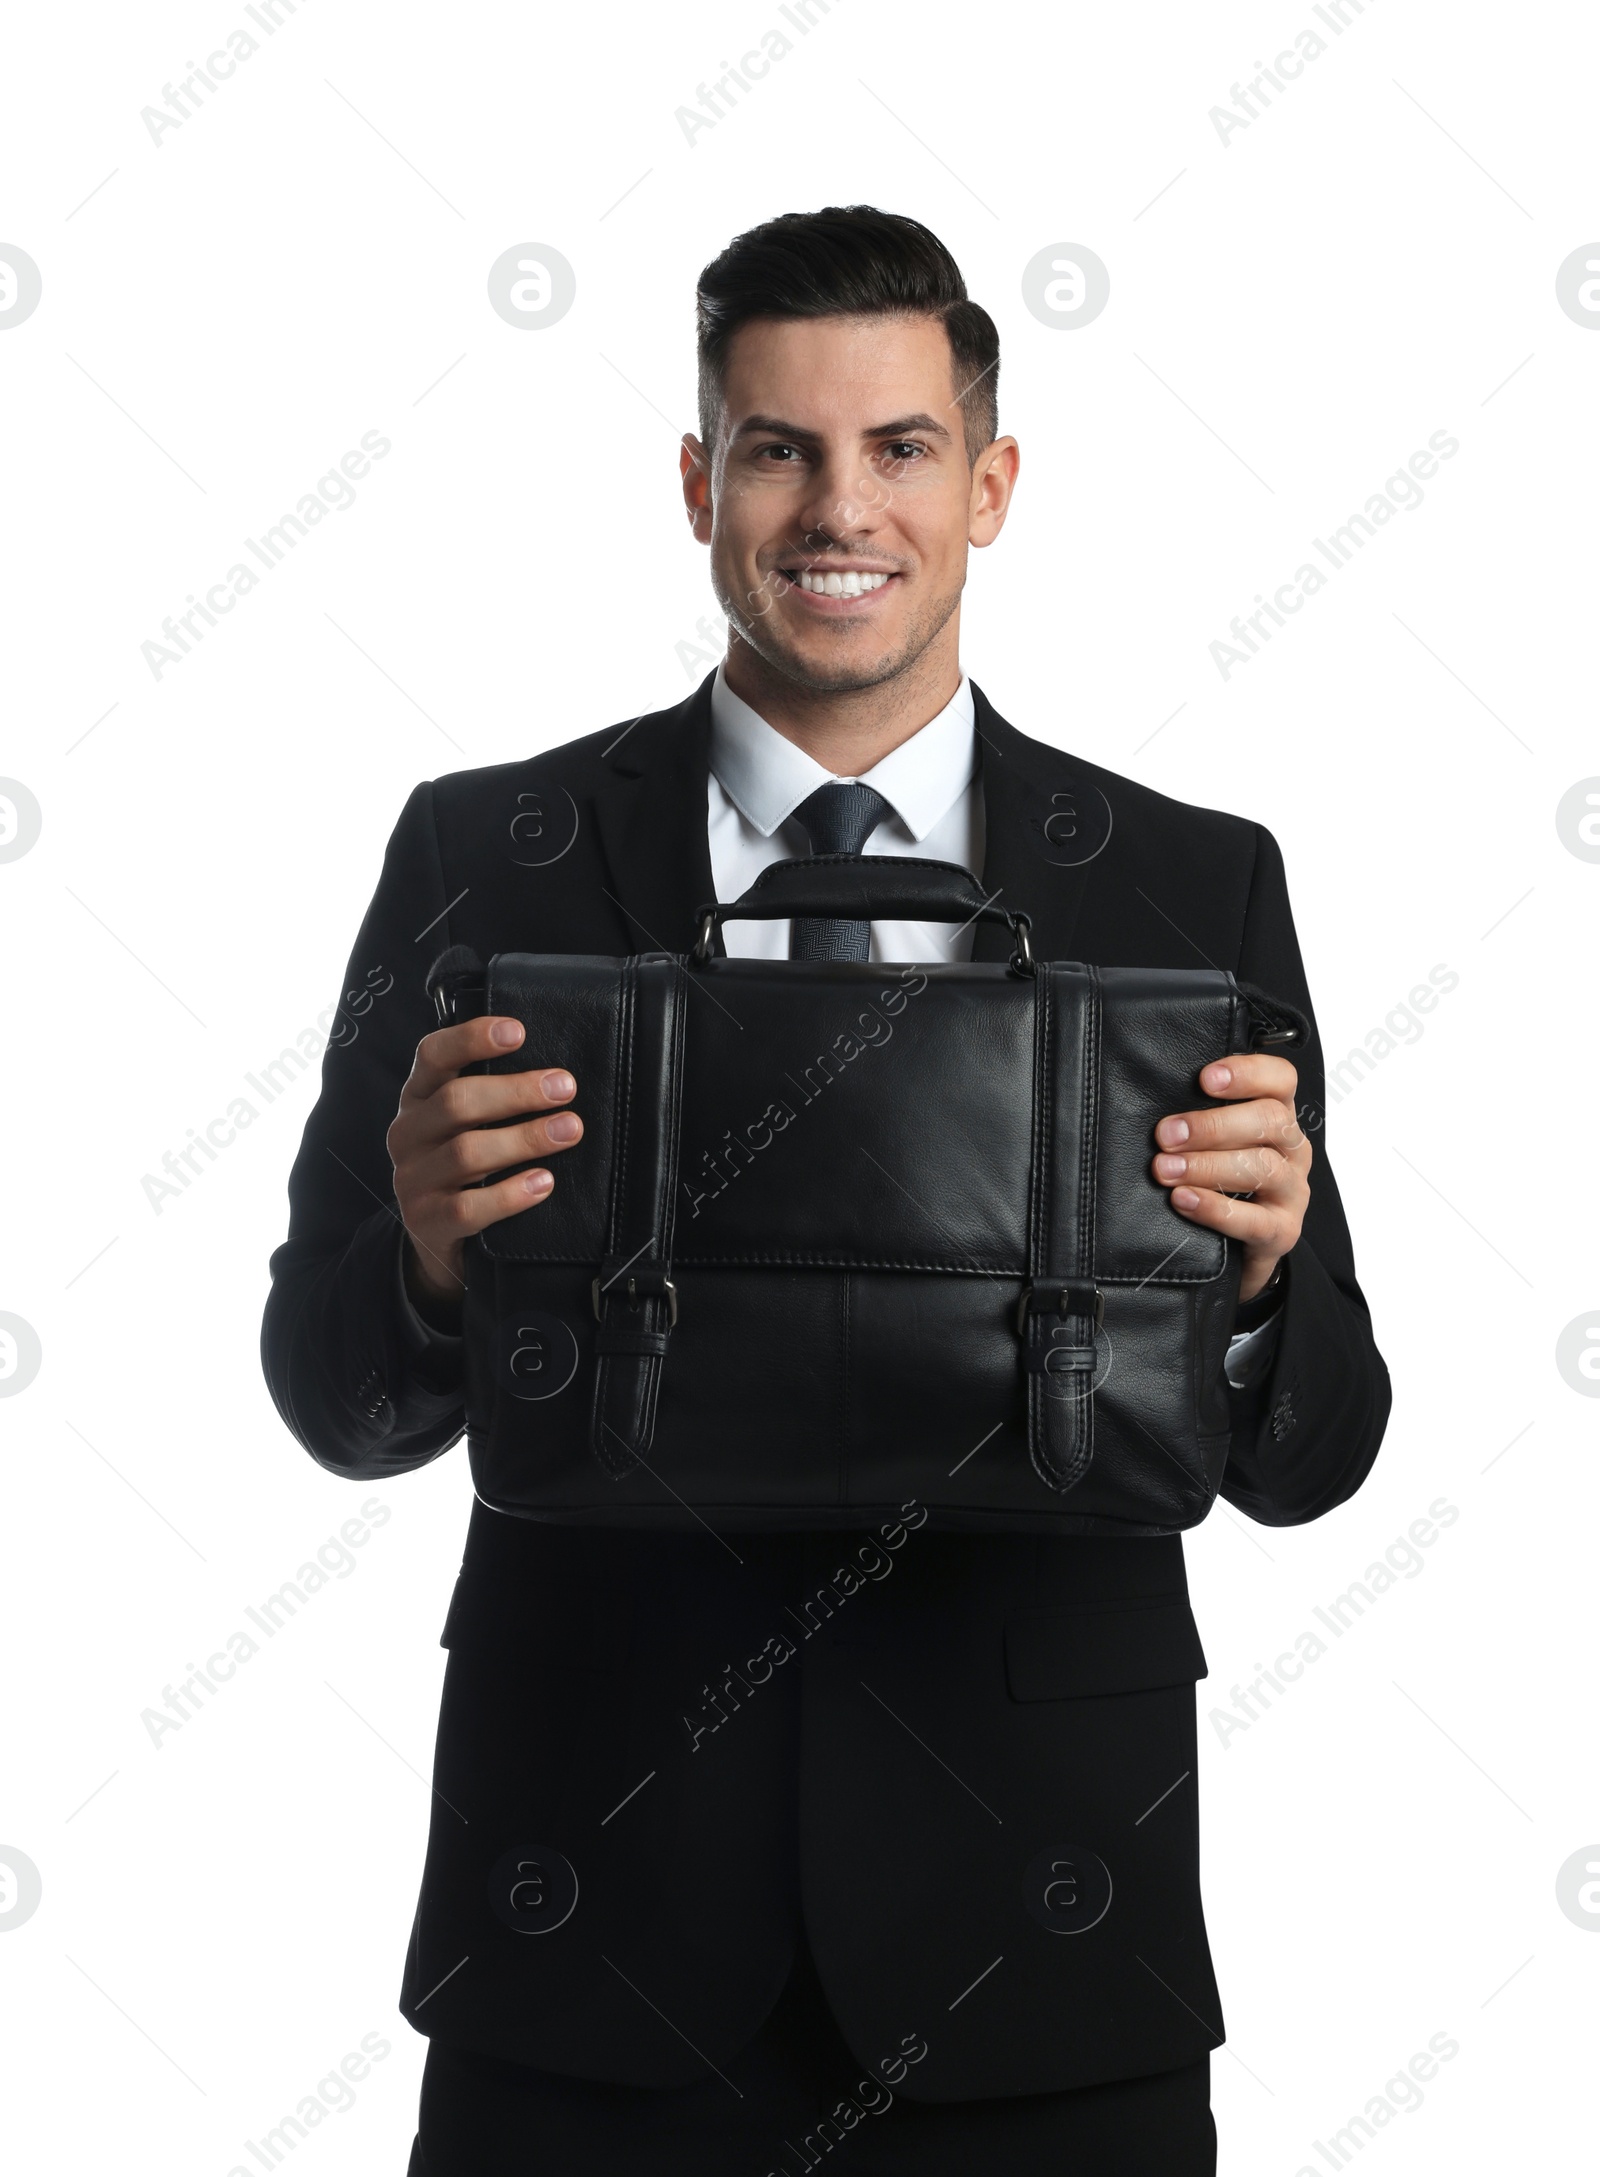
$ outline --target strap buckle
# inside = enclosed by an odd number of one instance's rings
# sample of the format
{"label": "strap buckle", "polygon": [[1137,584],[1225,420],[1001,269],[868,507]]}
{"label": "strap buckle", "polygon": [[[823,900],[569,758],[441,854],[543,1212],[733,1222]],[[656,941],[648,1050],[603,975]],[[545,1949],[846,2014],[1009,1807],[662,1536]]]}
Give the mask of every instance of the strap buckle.
{"label": "strap buckle", "polygon": [[[678,1320],[677,1286],[664,1271],[646,1270],[638,1273],[630,1273],[621,1289],[630,1306],[638,1306],[641,1283],[646,1288],[643,1297],[664,1297],[668,1304],[668,1329],[675,1328]],[[597,1274],[591,1284],[592,1309],[597,1322],[604,1321],[601,1302],[602,1276]],[[605,1281],[605,1289],[609,1290],[618,1282],[615,1275]]]}
{"label": "strap buckle", "polygon": [[1027,1337],[1029,1315],[1054,1312],[1062,1319],[1072,1316],[1091,1318],[1096,1333],[1103,1328],[1104,1296],[1100,1288],[1087,1280],[1037,1280],[1025,1286],[1017,1310],[1016,1325],[1018,1337]]}

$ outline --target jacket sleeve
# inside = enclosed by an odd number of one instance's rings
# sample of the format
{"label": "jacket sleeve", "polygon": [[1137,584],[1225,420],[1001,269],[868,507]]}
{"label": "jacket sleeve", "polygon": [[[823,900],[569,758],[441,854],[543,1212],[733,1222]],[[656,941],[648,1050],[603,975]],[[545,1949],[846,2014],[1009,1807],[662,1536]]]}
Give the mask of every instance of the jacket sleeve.
{"label": "jacket sleeve", "polygon": [[1312,1023],[1310,1044],[1293,1055],[1298,1072],[1297,1111],[1313,1148],[1309,1205],[1300,1242],[1284,1260],[1284,1297],[1276,1319],[1277,1331],[1251,1381],[1231,1391],[1232,1445],[1221,1488],[1225,1499],[1262,1524],[1291,1525],[1310,1521],[1350,1498],[1368,1473],[1380,1446],[1392,1401],[1388,1373],[1373,1337],[1368,1307],[1356,1278],[1350,1235],[1326,1147],[1324,1058],[1293,923],[1281,850],[1269,831],[1257,826],[1257,852],[1236,974],[1301,1009]]}
{"label": "jacket sleeve", "polygon": [[424,1464],[454,1444],[465,1428],[462,1341],[427,1325],[406,1297],[402,1269],[402,1231],[385,1140],[419,1041],[434,1025],[423,988],[427,968],[450,941],[430,784],[413,790],[389,842],[378,887],[351,954],[322,1066],[321,1087],[290,1176],[288,1240],[274,1252],[261,1338],[263,1370],[273,1399],[288,1428],[318,1463],[355,1479],[386,1476]]}

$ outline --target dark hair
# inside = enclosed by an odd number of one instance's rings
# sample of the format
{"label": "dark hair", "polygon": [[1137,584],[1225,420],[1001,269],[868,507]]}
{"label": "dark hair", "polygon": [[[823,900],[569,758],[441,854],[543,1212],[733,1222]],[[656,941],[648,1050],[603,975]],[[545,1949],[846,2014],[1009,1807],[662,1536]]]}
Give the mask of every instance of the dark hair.
{"label": "dark hair", "polygon": [[701,437],[711,444],[721,407],[728,349],[735,331],[752,320],[855,315],[928,315],[941,319],[950,342],[954,387],[961,404],[968,463],[998,435],[999,334],[985,309],[970,300],[956,260],[933,233],[915,220],[862,204],[778,216],[735,237],[701,274],[697,290],[699,416]]}

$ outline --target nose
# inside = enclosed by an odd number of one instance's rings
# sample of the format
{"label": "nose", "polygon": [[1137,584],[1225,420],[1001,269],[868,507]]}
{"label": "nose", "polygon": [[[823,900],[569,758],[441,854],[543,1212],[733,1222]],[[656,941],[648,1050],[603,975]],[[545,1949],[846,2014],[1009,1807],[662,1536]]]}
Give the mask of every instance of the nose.
{"label": "nose", "polygon": [[800,511],[805,543],[811,549],[857,542],[876,533],[883,525],[885,496],[882,485],[868,473],[860,452],[853,447],[828,450],[816,467],[811,488]]}

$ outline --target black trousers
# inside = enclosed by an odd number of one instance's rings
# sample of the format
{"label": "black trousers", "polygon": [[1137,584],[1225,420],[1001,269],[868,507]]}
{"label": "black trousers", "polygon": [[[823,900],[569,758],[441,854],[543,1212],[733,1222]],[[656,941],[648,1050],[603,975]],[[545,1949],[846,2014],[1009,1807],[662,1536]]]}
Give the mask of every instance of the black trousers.
{"label": "black trousers", "polygon": [[[1209,2105],[1209,2061],[1154,2076],[1052,2094],[931,2105],[856,2089],[864,2074],[829,2011],[809,1950],[802,1939],[789,1981],[761,2032],[726,2067],[726,2076],[679,2089],[657,2090],[592,2084],[430,2043],[421,2092],[420,2126],[407,2177],[798,2177],[814,2168],[843,2177],[1046,2177],[1216,2177],[1216,2135]],[[823,2123],[842,2102],[862,2111],[853,2124]]]}

